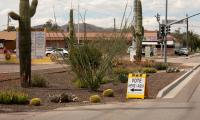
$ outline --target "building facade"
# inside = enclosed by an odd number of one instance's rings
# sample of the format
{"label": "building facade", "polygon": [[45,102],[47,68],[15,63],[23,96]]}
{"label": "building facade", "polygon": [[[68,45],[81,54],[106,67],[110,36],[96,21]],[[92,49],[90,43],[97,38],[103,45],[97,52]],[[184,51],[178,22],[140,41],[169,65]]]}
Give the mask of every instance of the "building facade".
{"label": "building facade", "polygon": [[[56,32],[45,32],[46,43],[46,47],[63,48],[67,47],[67,42],[65,38],[68,37],[68,33]],[[110,40],[114,37],[115,37],[122,34],[119,33],[107,32],[89,32],[86,34],[82,33],[76,34],[76,38],[80,37],[79,38],[79,42],[82,43],[84,42],[85,43],[93,41],[103,40],[100,38],[104,38],[104,40]],[[5,49],[11,50],[15,50],[16,48],[16,40],[17,32],[10,32],[2,31],[4,32],[0,32],[0,52],[1,52]],[[149,46],[152,48],[157,48],[158,50],[158,54],[160,53],[162,46],[161,48],[161,43],[157,36],[157,31],[145,31],[144,36],[144,37],[142,44],[144,49],[146,47],[144,46]],[[171,55],[174,47],[174,39],[172,36],[168,36],[168,42],[167,40],[168,50]],[[127,44],[131,44],[133,38],[131,33],[128,33],[124,34],[124,36],[125,38],[126,36]]]}

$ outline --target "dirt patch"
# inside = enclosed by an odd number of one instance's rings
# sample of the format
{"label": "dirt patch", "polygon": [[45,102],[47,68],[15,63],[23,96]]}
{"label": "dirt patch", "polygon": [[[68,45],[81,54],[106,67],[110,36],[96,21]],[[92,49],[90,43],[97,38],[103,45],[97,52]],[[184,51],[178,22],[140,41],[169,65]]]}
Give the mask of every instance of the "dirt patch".
{"label": "dirt patch", "polygon": [[[21,88],[20,85],[19,77],[19,73],[4,74],[0,74],[1,81],[0,82],[0,90],[7,89],[12,89],[23,90],[27,92],[29,94],[30,98],[33,98],[38,97],[42,99],[42,106],[34,107],[36,106],[24,105],[0,105],[0,112],[14,112],[29,111],[48,110],[60,107],[70,106],[90,104],[88,101],[90,96],[95,94],[99,94],[102,98],[102,104],[106,103],[115,102],[126,102],[126,96],[127,84],[125,83],[116,83],[118,84],[110,83],[102,85],[98,92],[93,92],[89,91],[86,89],[81,89],[76,87],[73,82],[74,78],[75,75],[71,72],[70,68],[67,69],[53,69],[45,70],[33,71],[33,74],[38,73],[42,74],[47,78],[48,82],[48,87],[46,88]],[[156,97],[156,96],[159,91],[160,90],[185,73],[184,70],[183,72],[177,73],[169,73],[161,72],[153,74],[150,74],[147,80],[148,85],[149,97],[148,99],[152,99]],[[79,102],[63,103],[51,103],[49,99],[49,96],[63,93],[63,92],[75,94],[80,100]],[[102,97],[102,91],[109,88],[110,88],[114,90],[114,97],[110,98]]]}

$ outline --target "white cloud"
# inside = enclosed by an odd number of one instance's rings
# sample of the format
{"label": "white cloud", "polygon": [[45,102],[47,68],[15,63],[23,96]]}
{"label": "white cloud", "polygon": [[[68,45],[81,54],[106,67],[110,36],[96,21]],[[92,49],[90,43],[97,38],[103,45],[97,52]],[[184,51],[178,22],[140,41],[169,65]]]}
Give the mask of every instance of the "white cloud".
{"label": "white cloud", "polygon": [[[86,17],[88,23],[93,24],[104,27],[112,27],[113,25],[113,18],[115,17],[119,21],[118,26],[120,26],[121,18],[122,17],[126,1],[126,0],[79,0],[80,1],[80,10],[82,14],[87,8],[87,13]],[[77,0],[39,0],[39,2],[36,14],[33,18],[32,21],[32,25],[44,24],[47,20],[52,19],[54,19],[53,12],[53,6],[55,7],[55,11],[58,24],[61,25],[67,23],[69,10],[71,7],[71,1],[73,1],[73,5],[72,6],[75,10],[75,21],[77,21]],[[157,12],[161,14],[163,19],[164,18],[165,12],[165,0],[142,0],[144,21],[143,22],[146,29],[151,29],[153,30],[157,28],[157,23],[154,17]],[[169,18],[178,19],[184,17],[186,13],[193,14],[199,12],[200,12],[199,10],[200,0],[168,0],[169,4],[169,15],[168,13]],[[6,18],[7,13],[11,10],[18,12],[19,0],[5,0],[1,2],[0,7],[0,18],[1,16],[0,25],[0,29],[3,29],[6,24],[7,20],[7,16]],[[133,0],[127,0],[129,2],[128,9],[129,13],[133,4]],[[199,21],[200,17],[197,17],[197,19],[192,19],[193,24],[198,24],[199,26],[199,23],[195,21]],[[200,27],[194,27],[190,29],[193,29],[197,31],[200,31]],[[17,21],[12,21],[12,24],[17,25]]]}

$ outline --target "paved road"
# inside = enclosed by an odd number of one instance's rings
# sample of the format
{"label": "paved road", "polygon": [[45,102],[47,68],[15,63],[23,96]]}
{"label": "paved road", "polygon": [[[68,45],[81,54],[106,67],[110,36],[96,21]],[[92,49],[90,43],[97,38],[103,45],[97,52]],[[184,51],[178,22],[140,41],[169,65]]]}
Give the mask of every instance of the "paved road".
{"label": "paved road", "polygon": [[[3,64],[5,65],[0,64],[0,73],[8,73],[19,72],[19,65],[17,64]],[[32,65],[32,70],[37,70],[48,69],[59,68],[66,67],[66,65],[56,64],[41,64],[37,65],[36,63],[36,65]]]}
{"label": "paved road", "polygon": [[[180,56],[168,57],[167,61],[173,63],[182,63],[186,65],[193,66],[198,65],[200,62],[200,54],[198,53],[196,53],[196,54],[188,56],[189,57],[184,56]],[[158,59],[156,60],[161,62],[162,60],[162,62],[165,60],[161,59]]]}

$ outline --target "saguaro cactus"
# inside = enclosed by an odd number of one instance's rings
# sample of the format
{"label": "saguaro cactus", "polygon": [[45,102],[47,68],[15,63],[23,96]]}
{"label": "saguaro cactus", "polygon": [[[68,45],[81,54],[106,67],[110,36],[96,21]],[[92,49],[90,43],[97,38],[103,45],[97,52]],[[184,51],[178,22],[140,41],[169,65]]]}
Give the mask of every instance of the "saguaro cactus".
{"label": "saguaro cactus", "polygon": [[73,9],[70,9],[70,14],[69,27],[69,37],[70,41],[74,43],[75,41],[75,33],[73,19]]}
{"label": "saguaro cactus", "polygon": [[20,69],[20,74],[21,86],[24,87],[29,87],[31,84],[31,17],[33,17],[36,11],[37,6],[38,2],[38,0],[32,0],[31,7],[29,4],[29,0],[20,0],[19,9],[20,12],[19,15],[14,12],[10,12],[9,15],[12,19],[20,21],[19,22],[19,35],[18,33],[19,41],[19,51]]}
{"label": "saguaro cactus", "polygon": [[136,19],[135,17],[136,20],[134,21],[136,21],[135,25],[136,23],[135,27],[135,31],[136,45],[137,46],[136,53],[136,61],[139,62],[141,61],[142,55],[142,43],[144,32],[143,26],[142,23],[142,18],[143,20],[142,15],[142,7],[141,0],[135,0],[135,4],[137,4],[135,9],[136,10],[135,13],[136,17],[135,15]]}

